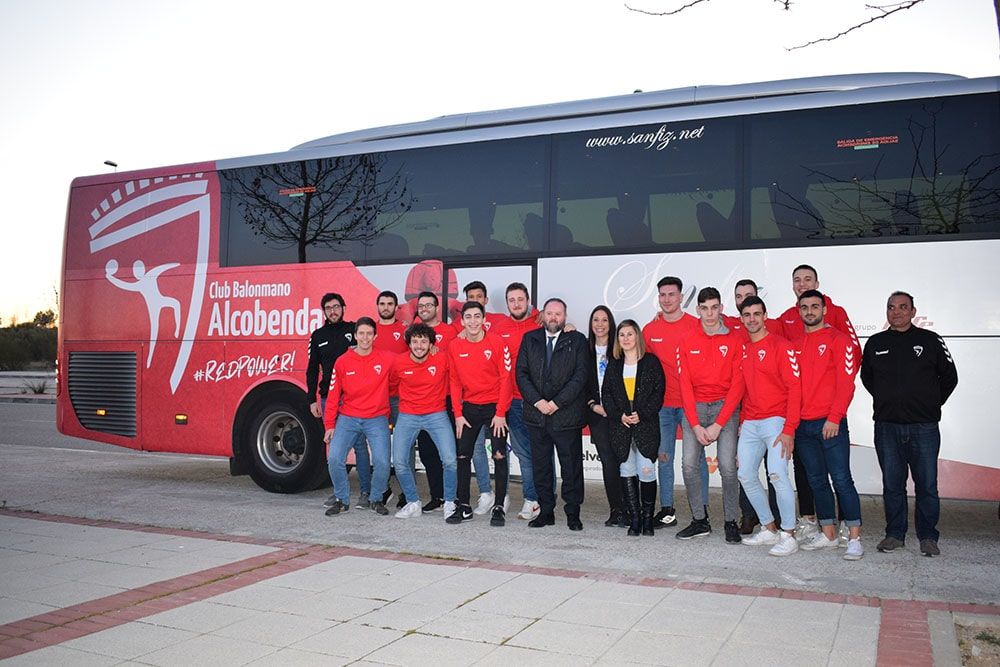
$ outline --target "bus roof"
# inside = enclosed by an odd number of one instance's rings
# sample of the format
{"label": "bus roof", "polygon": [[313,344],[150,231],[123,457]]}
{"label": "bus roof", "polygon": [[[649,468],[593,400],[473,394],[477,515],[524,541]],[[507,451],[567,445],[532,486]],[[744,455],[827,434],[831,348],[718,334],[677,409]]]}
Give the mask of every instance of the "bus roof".
{"label": "bus roof", "polygon": [[958,75],[938,73],[863,73],[812,77],[745,84],[694,86],[661,91],[641,92],[610,97],[480,112],[447,115],[428,120],[366,129],[326,136],[295,146],[291,151],[354,144],[455,131],[608,114],[727,101],[749,100],[759,98],[899,85],[948,81],[965,79]]}

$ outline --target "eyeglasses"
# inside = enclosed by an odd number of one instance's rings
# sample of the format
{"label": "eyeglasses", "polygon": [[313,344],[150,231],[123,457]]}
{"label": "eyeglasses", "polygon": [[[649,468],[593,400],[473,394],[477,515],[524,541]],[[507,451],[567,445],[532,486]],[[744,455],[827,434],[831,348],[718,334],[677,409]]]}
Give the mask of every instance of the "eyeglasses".
{"label": "eyeglasses", "polygon": [[428,310],[433,309],[437,307],[436,304],[430,303],[426,303],[424,304],[418,304],[417,307],[418,310]]}
{"label": "eyeglasses", "polygon": [[339,305],[340,304],[336,304],[334,305],[330,305],[324,306],[324,311],[328,312],[331,311],[343,310],[343,306]]}

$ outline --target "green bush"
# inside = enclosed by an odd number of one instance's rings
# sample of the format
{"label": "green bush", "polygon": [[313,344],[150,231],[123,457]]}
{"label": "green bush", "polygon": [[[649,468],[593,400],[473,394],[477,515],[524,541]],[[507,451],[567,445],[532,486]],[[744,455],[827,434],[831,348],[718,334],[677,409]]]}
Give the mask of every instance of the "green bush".
{"label": "green bush", "polygon": [[52,328],[39,327],[30,324],[0,329],[0,370],[7,371],[23,370],[30,362],[42,362],[53,366],[56,360],[58,335],[56,329]]}

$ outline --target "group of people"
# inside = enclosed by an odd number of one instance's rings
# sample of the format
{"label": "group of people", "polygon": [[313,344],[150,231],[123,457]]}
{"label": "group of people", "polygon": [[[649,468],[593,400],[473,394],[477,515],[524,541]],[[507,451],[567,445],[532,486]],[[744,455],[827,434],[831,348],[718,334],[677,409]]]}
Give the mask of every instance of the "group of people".
{"label": "group of people", "polygon": [[[862,558],[860,500],[850,471],[850,443],[846,417],[858,372],[874,398],[875,446],[883,474],[886,530],[876,549],[887,553],[903,546],[907,530],[906,478],[911,474],[916,488],[916,530],[922,554],[938,555],[937,461],[941,407],[958,384],[954,361],[940,336],[912,325],[916,311],[912,295],[895,291],[887,301],[887,329],[871,337],[862,352],[847,313],[820,290],[815,268],[802,264],[791,273],[796,304],[772,319],[753,279],[738,280],[734,292],[739,316],[724,315],[720,291],[708,286],[697,293],[697,318],[682,310],[683,280],[669,275],[657,283],[659,312],[645,327],[630,319],[617,323],[611,309],[599,304],[590,314],[586,335],[567,324],[567,305],[551,297],[536,311],[526,285],[515,282],[505,288],[507,315],[487,312],[487,288],[478,280],[467,285],[460,318],[443,323],[437,294],[423,291],[417,298],[416,319],[409,325],[397,319],[398,297],[388,290],[377,295],[378,319],[344,320],[345,300],[332,292],[321,299],[327,323],[311,335],[307,384],[313,415],[324,420],[333,493],[325,504],[330,517],[351,509],[346,457],[354,448],[361,489],[359,506],[387,516],[391,470],[401,486],[395,517],[405,519],[442,509],[447,524],[459,524],[488,513],[492,527],[507,523],[509,455],[519,458],[524,503],[517,517],[533,528],[555,525],[555,461],[558,457],[567,527],[582,531],[583,475],[582,431],[587,427],[600,459],[609,512],[605,525],[626,527],[628,535],[655,535],[655,529],[678,526],[674,497],[674,459],[680,430],[683,480],[692,521],[675,535],[683,540],[709,536],[707,446],[715,443],[722,486],[725,541],[769,548],[771,555],[845,547],[845,560]],[[430,497],[422,504],[412,473],[416,448],[426,471]],[[474,508],[470,494],[474,468],[480,495]],[[764,465],[768,488],[761,483],[760,466]]]}

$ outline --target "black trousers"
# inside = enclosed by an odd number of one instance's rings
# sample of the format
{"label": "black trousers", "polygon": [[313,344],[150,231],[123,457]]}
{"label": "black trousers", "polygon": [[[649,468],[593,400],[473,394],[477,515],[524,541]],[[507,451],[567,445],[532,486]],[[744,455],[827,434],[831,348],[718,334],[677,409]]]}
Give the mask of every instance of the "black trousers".
{"label": "black trousers", "polygon": [[[481,430],[486,427],[491,444],[495,484],[495,505],[503,506],[507,490],[509,471],[507,445],[507,436],[494,436],[489,426],[496,413],[497,403],[483,404],[462,403],[462,415],[471,426],[463,428],[462,435],[456,442],[457,454],[457,497],[460,505],[470,505],[471,465],[475,444]],[[497,459],[498,454],[503,456]]]}
{"label": "black trousers", "polygon": [[[776,498],[776,492],[773,485],[770,480],[767,465],[767,458],[765,455],[764,460],[765,471],[767,479],[767,486],[769,503],[776,525],[780,527],[781,523],[781,519]],[[740,487],[739,502],[742,516],[753,518],[759,523],[759,518],[755,510],[749,500],[741,483]]]}
{"label": "black trousers", "polygon": [[592,435],[591,439],[594,444],[601,462],[604,487],[610,510],[619,512],[622,508],[622,492],[620,472],[620,465],[608,439],[601,438],[594,440],[592,428]]}
{"label": "black trousers", "polygon": [[539,496],[540,516],[553,515],[555,509],[553,452],[558,456],[562,480],[561,494],[567,517],[578,517],[584,498],[582,440],[581,429],[555,431],[549,428],[541,428],[528,425],[531,442],[533,470],[536,490]]}

